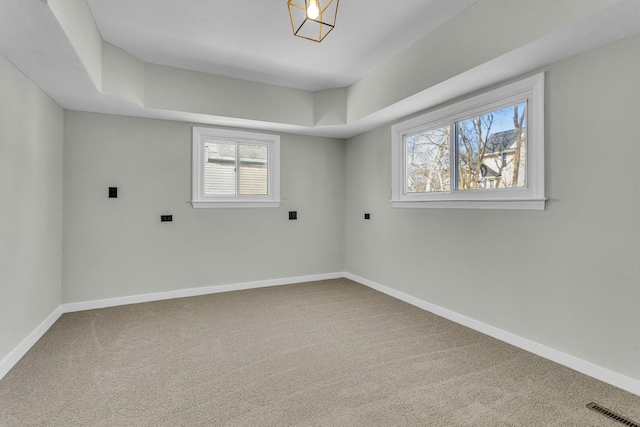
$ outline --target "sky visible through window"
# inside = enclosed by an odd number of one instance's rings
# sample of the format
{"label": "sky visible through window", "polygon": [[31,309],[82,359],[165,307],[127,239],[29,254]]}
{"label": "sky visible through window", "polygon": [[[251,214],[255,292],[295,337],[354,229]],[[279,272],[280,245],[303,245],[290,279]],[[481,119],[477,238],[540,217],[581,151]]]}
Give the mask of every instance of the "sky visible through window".
{"label": "sky visible through window", "polygon": [[456,190],[473,190],[477,189],[517,187],[525,186],[526,166],[526,101],[454,122],[456,131],[455,138],[456,161],[454,166],[450,164],[450,149],[452,144],[449,125],[406,136],[406,192],[411,193],[436,192],[446,192],[451,191],[452,170],[457,172]]}
{"label": "sky visible through window", "polygon": [[[491,129],[492,133],[497,133],[514,129],[513,112],[513,106],[509,106],[507,107],[490,113],[493,114],[493,123]],[[520,114],[526,104],[521,102],[518,109]]]}

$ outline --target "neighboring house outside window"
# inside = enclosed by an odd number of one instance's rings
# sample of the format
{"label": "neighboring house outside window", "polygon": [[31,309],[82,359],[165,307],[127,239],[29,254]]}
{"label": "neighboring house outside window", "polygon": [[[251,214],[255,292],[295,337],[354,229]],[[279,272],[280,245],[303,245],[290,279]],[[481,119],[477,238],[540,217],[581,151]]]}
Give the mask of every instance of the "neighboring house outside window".
{"label": "neighboring house outside window", "polygon": [[[486,144],[486,148],[481,167],[481,178],[479,183],[480,188],[493,188],[526,187],[526,130],[518,131],[514,129],[492,134]],[[519,164],[517,169],[514,165],[518,158]],[[517,140],[518,132],[520,135],[520,141]],[[517,153],[518,149],[519,144],[519,153]]]}

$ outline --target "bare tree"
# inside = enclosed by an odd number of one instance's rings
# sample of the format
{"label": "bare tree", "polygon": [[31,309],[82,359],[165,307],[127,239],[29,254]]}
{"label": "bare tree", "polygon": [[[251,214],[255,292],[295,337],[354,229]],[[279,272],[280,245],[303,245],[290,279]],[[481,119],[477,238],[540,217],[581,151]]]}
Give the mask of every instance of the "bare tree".
{"label": "bare tree", "polygon": [[[468,190],[482,188],[517,187],[519,183],[519,176],[523,168],[522,161],[526,152],[526,103],[520,104],[455,122],[455,143],[451,139],[449,126],[415,134],[407,137],[407,191],[414,192],[448,191],[451,187],[451,179],[457,179],[457,189]],[[455,161],[451,161],[451,150],[455,150]],[[452,170],[457,170],[457,178],[453,177]],[[513,128],[509,122],[512,113]]]}
{"label": "bare tree", "polygon": [[407,172],[408,184],[408,191],[413,192],[446,191],[449,187],[450,183],[449,150],[449,128],[441,128],[410,137],[407,142],[407,151],[409,158],[409,163]]}
{"label": "bare tree", "polygon": [[514,155],[513,175],[512,180],[511,187],[518,187],[519,176],[521,157],[521,153],[524,140],[523,135],[523,128],[525,124],[526,114],[526,105],[525,103],[521,113],[519,116],[519,106],[517,105],[514,106],[513,122],[516,133],[516,143]]}
{"label": "bare tree", "polygon": [[458,184],[460,189],[473,189],[478,188],[478,184],[481,178],[481,168],[485,155],[487,142],[491,134],[494,118],[493,113],[480,116],[458,122],[458,163],[459,171]]}

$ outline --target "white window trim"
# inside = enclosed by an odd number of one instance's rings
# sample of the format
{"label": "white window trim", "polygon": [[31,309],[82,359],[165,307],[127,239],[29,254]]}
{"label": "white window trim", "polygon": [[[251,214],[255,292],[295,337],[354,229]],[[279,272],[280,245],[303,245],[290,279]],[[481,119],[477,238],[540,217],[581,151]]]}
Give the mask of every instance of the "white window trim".
{"label": "white window trim", "polygon": [[[232,208],[279,207],[280,203],[280,135],[275,135],[200,127],[193,127],[192,152],[192,207],[197,208]],[[204,196],[204,151],[205,143],[214,141],[218,142],[225,141],[246,144],[268,145],[268,184],[269,194],[265,196]]]}
{"label": "white window trim", "polygon": [[[544,175],[544,73],[536,75],[443,108],[392,126],[392,206],[400,208],[454,208],[477,209],[521,209],[544,210],[546,205]],[[405,193],[405,136],[419,132],[453,124],[459,121],[527,100],[527,149],[526,188],[493,189],[454,191],[443,193]],[[452,166],[455,154],[455,148],[451,146]],[[451,176],[452,186],[455,178]]]}

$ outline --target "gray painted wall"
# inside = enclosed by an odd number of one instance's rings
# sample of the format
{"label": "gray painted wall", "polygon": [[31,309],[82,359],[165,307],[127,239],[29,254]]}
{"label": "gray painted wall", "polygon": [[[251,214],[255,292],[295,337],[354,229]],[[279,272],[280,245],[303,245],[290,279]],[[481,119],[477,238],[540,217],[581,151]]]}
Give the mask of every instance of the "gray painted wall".
{"label": "gray painted wall", "polygon": [[4,58],[0,54],[0,361],[6,356],[44,320],[60,305],[61,286],[62,232],[62,186],[63,110]]}
{"label": "gray painted wall", "polygon": [[[547,196],[551,198],[546,211],[499,211],[432,209],[393,209],[389,201],[391,164],[390,125],[347,140],[346,145],[346,271],[634,378],[640,380],[640,272],[640,194],[639,190],[640,100],[640,35],[549,66],[546,78],[546,170]],[[369,222],[362,219],[363,212],[371,212],[373,218]]]}
{"label": "gray painted wall", "polygon": [[[195,209],[191,207],[191,124],[184,123],[65,111],[64,230],[64,302],[74,302],[214,285],[221,285],[344,271],[344,140],[281,134],[281,192],[284,200],[279,208],[240,209]],[[119,199],[107,199],[108,186],[118,186]],[[174,214],[173,223],[160,223],[160,214]],[[288,210],[298,210],[298,221],[288,221]]]}
{"label": "gray painted wall", "polygon": [[[611,6],[616,0],[565,0],[560,2],[555,0],[489,0],[476,2],[451,19],[354,82],[348,89],[347,121],[352,122],[365,117],[406,98],[443,83],[456,76],[463,76],[465,72],[484,65],[529,43],[534,43],[538,38],[556,31]],[[466,84],[463,78],[459,83]],[[494,70],[497,74],[503,70]]]}

